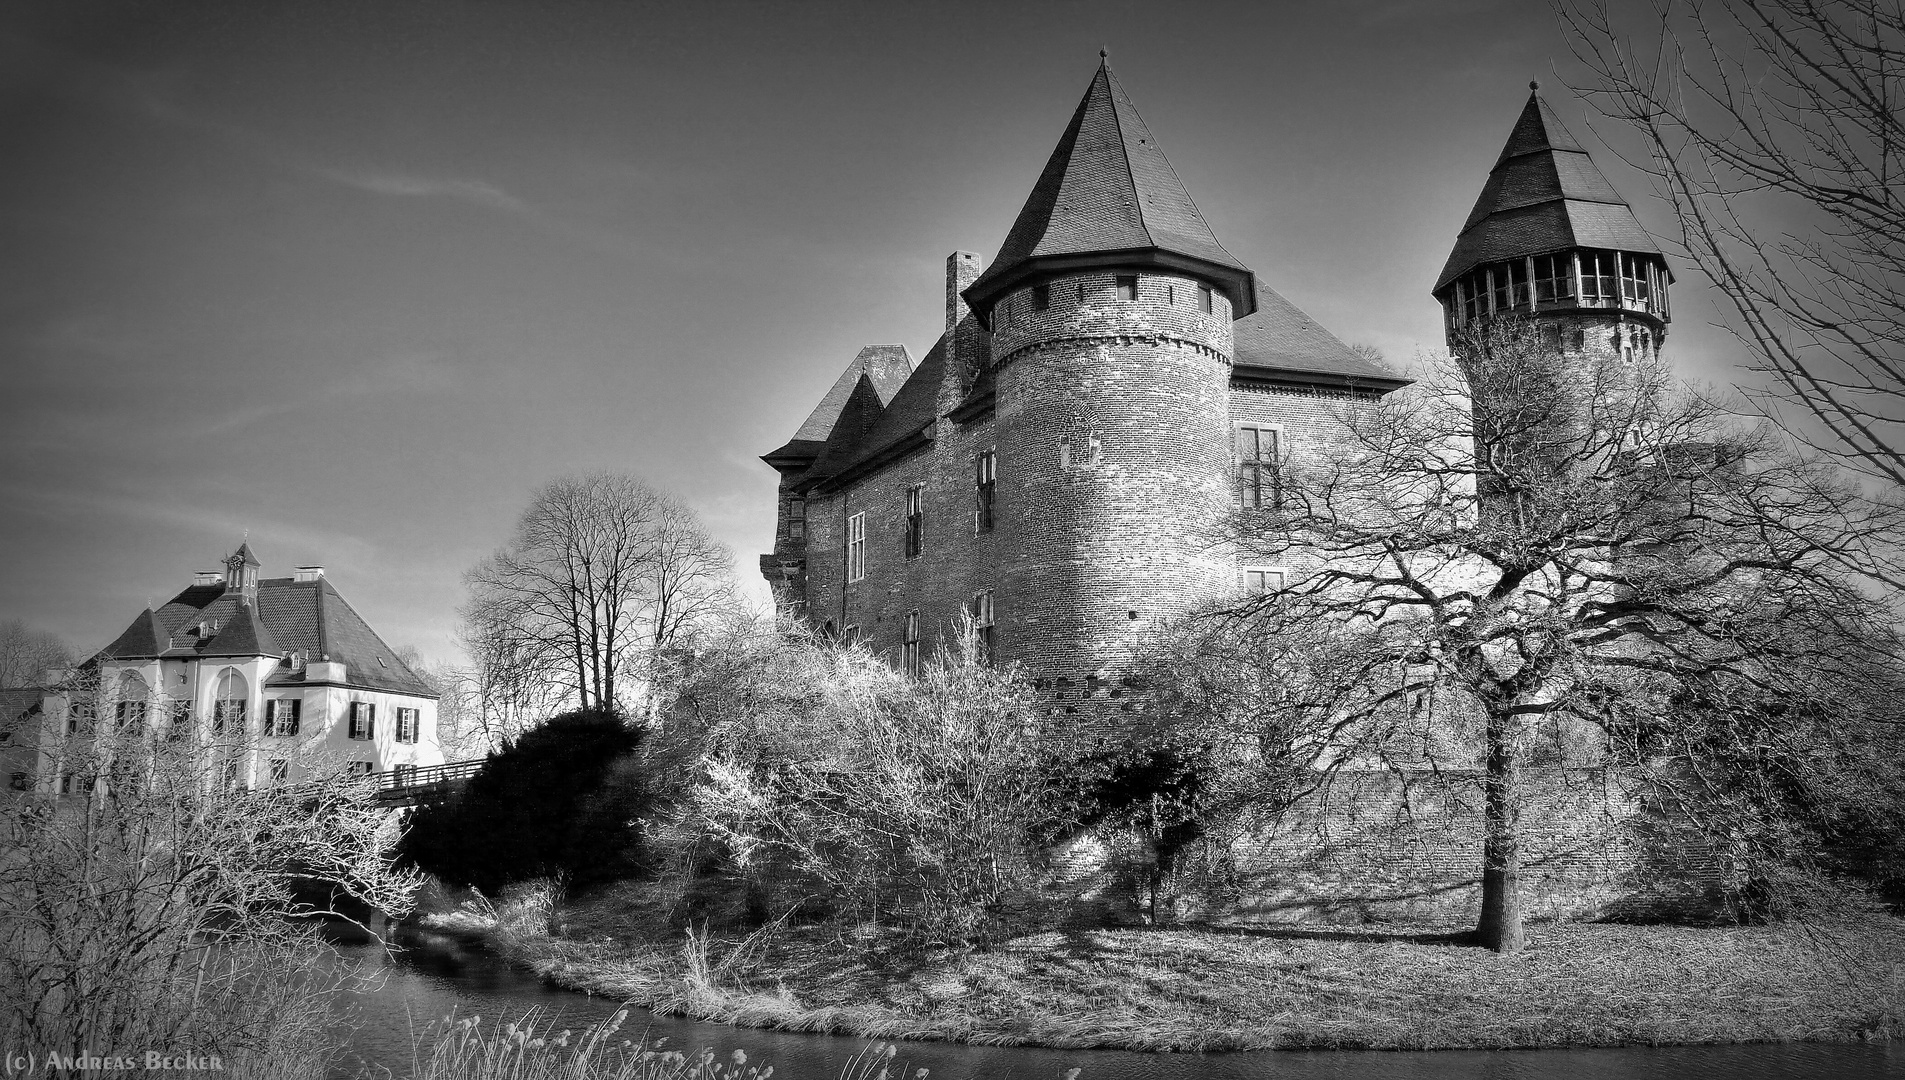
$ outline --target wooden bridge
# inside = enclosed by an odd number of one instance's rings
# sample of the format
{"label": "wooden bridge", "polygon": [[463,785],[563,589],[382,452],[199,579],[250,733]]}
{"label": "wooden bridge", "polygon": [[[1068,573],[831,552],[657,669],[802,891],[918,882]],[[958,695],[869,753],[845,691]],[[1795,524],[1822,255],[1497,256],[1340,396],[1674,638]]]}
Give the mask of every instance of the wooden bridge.
{"label": "wooden bridge", "polygon": [[405,806],[439,801],[449,796],[481,768],[486,759],[476,759],[429,766],[398,766],[390,770],[372,773],[367,777],[377,785],[374,798],[377,803],[390,806]]}

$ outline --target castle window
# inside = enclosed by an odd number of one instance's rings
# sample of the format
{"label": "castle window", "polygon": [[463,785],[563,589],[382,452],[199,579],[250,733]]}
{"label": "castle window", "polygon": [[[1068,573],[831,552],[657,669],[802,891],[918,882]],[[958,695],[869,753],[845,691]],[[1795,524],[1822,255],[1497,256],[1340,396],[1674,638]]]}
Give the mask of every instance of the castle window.
{"label": "castle window", "polygon": [[1278,591],[1283,587],[1286,579],[1286,572],[1283,568],[1261,567],[1245,567],[1240,570],[1240,585],[1247,594],[1262,594]]}
{"label": "castle window", "polygon": [[288,781],[288,770],[289,764],[288,759],[278,758],[268,759],[269,781],[274,784],[282,784]]}
{"label": "castle window", "polygon": [[1529,267],[1525,259],[1507,264],[1505,268],[1510,284],[1511,295],[1510,303],[1513,308],[1531,307],[1529,288]]}
{"label": "castle window", "polygon": [[801,498],[790,498],[787,503],[787,534],[789,539],[793,541],[804,541],[805,535],[805,500]]}
{"label": "castle window", "polygon": [[396,711],[396,740],[400,743],[415,743],[419,741],[420,714],[417,708],[398,707]]}
{"label": "castle window", "polygon": [[844,629],[842,641],[846,647],[851,648],[861,640],[860,627],[856,624],[847,624]]}
{"label": "castle window", "polygon": [[1209,286],[1200,285],[1198,289],[1198,301],[1199,309],[1202,313],[1209,314],[1213,313],[1214,307],[1213,291]]}
{"label": "castle window", "polygon": [[1011,300],[1009,296],[1001,299],[995,307],[994,312],[994,327],[996,331],[1003,331],[1009,328],[1011,321]]}
{"label": "castle window", "polygon": [[1554,324],[1549,324],[1543,327],[1543,339],[1546,347],[1557,352],[1562,349],[1563,332],[1561,326]]}
{"label": "castle window", "polygon": [[846,553],[847,557],[847,582],[857,582],[865,577],[865,521],[867,515],[863,512],[851,516],[848,520]]}
{"label": "castle window", "polygon": [[1278,469],[1280,432],[1277,428],[1253,425],[1239,425],[1235,430],[1235,462],[1237,474],[1237,497],[1239,506],[1246,509],[1276,508],[1282,504]]}
{"label": "castle window", "polygon": [[975,632],[975,646],[978,652],[977,659],[982,663],[991,663],[995,653],[995,631],[993,596],[989,588],[973,595],[969,609]]}
{"label": "castle window", "polygon": [[1613,304],[1617,298],[1616,287],[1615,256],[1613,252],[1581,252],[1582,298],[1584,303],[1601,304]]}
{"label": "castle window", "polygon": [[1134,275],[1116,275],[1115,281],[1116,298],[1121,301],[1135,301],[1137,297],[1137,286],[1138,278]]}
{"label": "castle window", "polygon": [[1585,348],[1586,338],[1585,331],[1581,330],[1575,330],[1572,336],[1572,348],[1577,351],[1581,350]]}
{"label": "castle window", "polygon": [[1457,284],[1463,316],[1465,322],[1475,322],[1485,311],[1485,304],[1476,278],[1472,275]]}
{"label": "castle window", "polygon": [[1032,290],[1032,306],[1035,311],[1046,311],[1050,305],[1050,284],[1040,284],[1034,286]]}
{"label": "castle window", "polygon": [[1534,258],[1535,292],[1537,302],[1550,302],[1571,298],[1574,294],[1572,259],[1568,254],[1541,255]]}
{"label": "castle window", "polygon": [[1175,307],[1176,299],[1176,293],[1175,286],[1167,284],[1167,304]]}
{"label": "castle window", "polygon": [[915,485],[907,488],[904,545],[904,555],[909,558],[918,556],[922,553],[923,543],[923,485]]}
{"label": "castle window", "polygon": [[349,703],[349,715],[347,731],[347,738],[354,740],[374,740],[375,704],[367,702],[354,701]]}
{"label": "castle window", "polygon": [[290,736],[298,734],[301,705],[301,700],[293,698],[273,698],[267,700],[264,734],[278,736]]}
{"label": "castle window", "polygon": [[996,483],[996,451],[988,450],[975,455],[975,501],[974,512],[975,532],[985,532],[993,529],[994,517],[994,494]]}
{"label": "castle window", "polygon": [[1650,299],[1650,286],[1646,261],[1632,255],[1620,254],[1622,298],[1628,301],[1644,304]]}
{"label": "castle window", "polygon": [[1511,308],[1509,280],[1505,267],[1496,267],[1488,271],[1493,290],[1492,311],[1497,312],[1507,311]]}
{"label": "castle window", "polygon": [[910,677],[918,677],[920,670],[920,614],[916,609],[905,616],[903,640],[901,650],[901,668],[903,673]]}

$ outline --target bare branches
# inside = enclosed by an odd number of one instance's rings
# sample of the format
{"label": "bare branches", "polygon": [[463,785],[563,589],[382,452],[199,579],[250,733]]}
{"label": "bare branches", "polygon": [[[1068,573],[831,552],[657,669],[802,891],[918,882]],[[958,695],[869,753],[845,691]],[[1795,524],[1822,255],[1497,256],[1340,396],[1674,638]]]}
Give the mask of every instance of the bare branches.
{"label": "bare branches", "polygon": [[626,475],[595,474],[551,482],[538,491],[510,543],[464,575],[472,597],[464,609],[465,637],[477,664],[485,715],[525,716],[562,701],[587,709],[647,711],[654,665],[665,651],[720,609],[730,598],[730,560],[683,503]]}
{"label": "bare branches", "polygon": [[1905,205],[1900,186],[1905,167],[1905,13],[1891,0],[1737,0],[1724,4],[1667,4],[1640,45],[1613,21],[1604,2],[1585,0],[1560,8],[1575,54],[1594,75],[1582,92],[1601,112],[1643,138],[1656,193],[1675,213],[1678,251],[1696,265],[1730,303],[1730,329],[1774,385],[1755,402],[1796,436],[1895,486],[1905,479]]}

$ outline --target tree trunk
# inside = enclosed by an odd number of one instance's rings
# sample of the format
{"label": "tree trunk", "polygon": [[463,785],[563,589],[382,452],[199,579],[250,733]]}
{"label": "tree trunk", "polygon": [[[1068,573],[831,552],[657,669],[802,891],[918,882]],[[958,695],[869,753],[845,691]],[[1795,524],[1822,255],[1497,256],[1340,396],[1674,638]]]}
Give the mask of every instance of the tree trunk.
{"label": "tree trunk", "polygon": [[1517,953],[1525,944],[1519,889],[1518,819],[1519,815],[1518,765],[1512,740],[1510,719],[1491,709],[1487,725],[1487,744],[1483,785],[1484,795],[1482,901],[1476,935],[1482,945],[1499,953]]}

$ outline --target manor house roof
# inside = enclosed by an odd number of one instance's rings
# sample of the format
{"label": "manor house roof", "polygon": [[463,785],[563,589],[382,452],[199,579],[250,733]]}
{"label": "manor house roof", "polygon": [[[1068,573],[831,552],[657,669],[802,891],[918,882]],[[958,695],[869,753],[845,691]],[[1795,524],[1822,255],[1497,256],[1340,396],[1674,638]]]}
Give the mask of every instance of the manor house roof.
{"label": "manor house roof", "polygon": [[[92,660],[266,657],[288,658],[296,652],[308,661],[325,660],[345,663],[347,684],[434,699],[436,693],[390,648],[322,575],[309,578],[267,578],[257,582],[255,599],[222,583],[190,585],[159,608],[145,610]],[[266,679],[267,685],[298,685],[305,681],[305,666],[286,664]]]}

